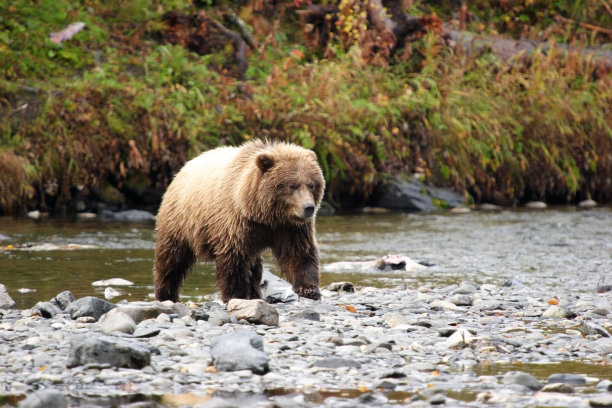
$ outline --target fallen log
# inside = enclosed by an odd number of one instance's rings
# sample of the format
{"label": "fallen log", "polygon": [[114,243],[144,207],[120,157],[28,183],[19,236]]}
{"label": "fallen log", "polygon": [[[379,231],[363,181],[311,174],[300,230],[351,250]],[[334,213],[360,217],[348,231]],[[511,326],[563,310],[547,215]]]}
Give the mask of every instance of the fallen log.
{"label": "fallen log", "polygon": [[[391,56],[396,55],[409,43],[423,37],[426,33],[431,32],[439,34],[446,44],[457,51],[472,53],[490,52],[505,60],[517,57],[529,58],[537,50],[547,53],[554,48],[562,51],[562,54],[575,54],[587,61],[591,60],[595,66],[593,74],[597,79],[609,75],[612,71],[612,51],[594,48],[582,48],[565,44],[524,40],[515,40],[501,37],[475,34],[461,30],[456,30],[446,25],[436,16],[415,17],[404,12],[400,0],[370,0],[368,4],[368,31],[374,31],[376,35],[362,36],[368,43],[374,38],[378,39],[380,47],[388,49],[381,55]],[[322,48],[326,46],[332,33],[336,30],[338,6],[311,5],[305,10],[298,11],[307,41]],[[372,44],[361,44],[365,49],[366,59],[373,60],[382,54],[374,55],[368,51]]]}
{"label": "fallen log", "polygon": [[517,57],[523,56],[527,58],[537,50],[547,53],[554,48],[561,50],[563,54],[574,53],[585,59],[589,59],[596,65],[593,74],[598,79],[608,75],[612,72],[612,52],[595,48],[581,48],[565,44],[546,42],[538,42],[527,40],[515,40],[497,37],[473,34],[465,31],[451,30],[447,30],[448,34],[455,44],[455,48],[462,50],[468,53],[474,53],[491,52],[500,58],[507,60]]}

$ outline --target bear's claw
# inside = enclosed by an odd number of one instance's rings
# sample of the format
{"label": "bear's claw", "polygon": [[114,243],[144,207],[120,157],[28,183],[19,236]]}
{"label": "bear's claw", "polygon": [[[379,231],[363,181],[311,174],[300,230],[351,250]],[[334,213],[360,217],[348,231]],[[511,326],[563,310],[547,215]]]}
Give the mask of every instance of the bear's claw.
{"label": "bear's claw", "polygon": [[321,296],[320,292],[318,287],[312,287],[306,288],[300,287],[298,288],[294,288],[294,290],[299,296],[315,300],[320,300]]}

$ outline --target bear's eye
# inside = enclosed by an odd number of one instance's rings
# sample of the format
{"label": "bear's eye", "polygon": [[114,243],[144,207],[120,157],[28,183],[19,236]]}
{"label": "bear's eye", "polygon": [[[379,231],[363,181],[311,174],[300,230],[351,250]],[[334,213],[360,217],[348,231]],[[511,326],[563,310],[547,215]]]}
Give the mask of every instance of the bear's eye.
{"label": "bear's eye", "polygon": [[315,190],[316,185],[314,184],[316,183],[310,183],[309,182],[308,187],[311,190]]}

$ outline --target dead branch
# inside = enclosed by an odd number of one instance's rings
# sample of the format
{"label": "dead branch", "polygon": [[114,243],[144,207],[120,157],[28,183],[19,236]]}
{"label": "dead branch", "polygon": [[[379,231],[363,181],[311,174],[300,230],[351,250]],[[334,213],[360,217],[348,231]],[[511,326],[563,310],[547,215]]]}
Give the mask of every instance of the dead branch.
{"label": "dead branch", "polygon": [[588,23],[580,22],[567,18],[561,16],[557,16],[554,18],[558,21],[569,24],[576,25],[582,28],[593,31],[604,33],[610,36],[612,36],[612,29],[603,28],[598,26],[593,25]]}
{"label": "dead branch", "polygon": [[247,67],[246,52],[246,43],[242,36],[235,32],[227,28],[217,20],[207,17],[205,13],[203,11],[190,15],[184,15],[174,12],[168,12],[162,16],[162,20],[168,24],[168,28],[164,34],[163,39],[173,44],[180,45],[188,49],[201,55],[204,55],[223,50],[227,42],[231,42],[234,50],[234,59],[237,69],[237,76],[241,79],[245,79],[245,75]]}

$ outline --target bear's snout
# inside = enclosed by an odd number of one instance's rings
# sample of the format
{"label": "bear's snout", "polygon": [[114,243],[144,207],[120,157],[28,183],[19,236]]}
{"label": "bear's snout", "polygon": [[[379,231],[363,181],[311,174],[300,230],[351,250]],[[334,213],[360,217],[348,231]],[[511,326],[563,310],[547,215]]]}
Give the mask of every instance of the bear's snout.
{"label": "bear's snout", "polygon": [[310,218],[314,213],[315,209],[315,205],[312,203],[308,203],[303,206],[304,219],[305,218]]}

